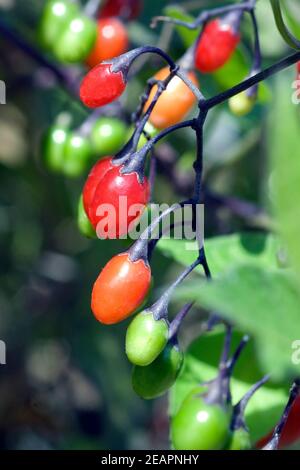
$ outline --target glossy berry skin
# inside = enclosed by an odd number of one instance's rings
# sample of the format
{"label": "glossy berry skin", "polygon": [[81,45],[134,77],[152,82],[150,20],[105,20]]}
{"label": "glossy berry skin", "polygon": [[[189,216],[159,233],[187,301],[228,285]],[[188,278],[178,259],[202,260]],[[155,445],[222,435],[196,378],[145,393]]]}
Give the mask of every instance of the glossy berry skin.
{"label": "glossy berry skin", "polygon": [[[188,87],[179,77],[175,76],[170,82],[167,87],[158,100],[150,116],[150,121],[153,126],[158,129],[164,129],[181,121],[192,108],[196,102],[196,98],[192,92]],[[169,68],[165,67],[158,72],[154,77],[156,80],[164,80],[169,74]],[[144,110],[146,110],[151,103],[157,90],[156,86],[152,88],[148,101],[145,106]],[[198,85],[197,78],[193,72],[188,72],[188,77],[197,87]]]}
{"label": "glossy berry skin", "polygon": [[231,435],[229,444],[227,448],[227,450],[249,450],[252,448],[251,443],[249,432],[245,429],[241,428],[236,430]]}
{"label": "glossy berry skin", "polygon": [[106,105],[120,97],[126,88],[126,83],[121,71],[115,72],[111,70],[112,64],[108,63],[101,63],[88,72],[82,81],[80,88],[80,99],[88,108],[95,108]]}
{"label": "glossy berry skin", "polygon": [[129,317],[141,304],[146,296],[151,284],[151,271],[149,266],[142,260],[132,261],[128,253],[123,253],[112,258],[103,269],[97,279],[93,287],[92,294],[91,308],[97,320],[102,323],[107,324],[115,324]]}
{"label": "glossy berry skin", "polygon": [[83,204],[83,200],[82,195],[79,200],[77,212],[77,222],[78,228],[82,235],[83,235],[88,238],[96,238],[96,234],[85,212]]}
{"label": "glossy berry skin", "polygon": [[51,0],[46,2],[41,18],[39,25],[38,34],[39,40],[42,46],[46,48],[52,49],[56,42],[61,32],[70,22],[78,13],[78,7],[76,4],[66,0]]}
{"label": "glossy berry skin", "polygon": [[147,399],[153,399],[162,395],[168,391],[172,386],[174,384],[183,364],[183,353],[175,346],[168,344],[159,355],[152,363],[144,367],[138,366],[134,366],[132,373],[132,383],[134,391],[142,398]]}
{"label": "glossy berry skin", "polygon": [[104,4],[103,8],[101,8],[100,13],[100,18],[105,18],[115,16],[119,16],[131,20],[137,17],[141,10],[142,4],[141,0],[107,0]]}
{"label": "glossy berry skin", "polygon": [[127,133],[127,127],[120,119],[114,118],[104,117],[100,117],[95,123],[92,129],[90,138],[93,149],[94,154],[99,156],[110,155],[114,155],[122,148],[126,141]]}
{"label": "glossy berry skin", "polygon": [[152,363],[166,346],[168,339],[168,332],[169,330],[167,322],[163,319],[159,320],[155,320],[152,312],[146,310],[140,313],[133,319],[128,328],[126,334],[126,354],[130,362],[139,366],[146,366]]}
{"label": "glossy berry skin", "polygon": [[106,158],[99,160],[92,168],[88,176],[85,184],[83,190],[83,203],[85,211],[88,216],[89,213],[89,209],[95,193],[97,186],[109,170],[113,168],[114,166],[112,162],[112,157],[106,157]]}
{"label": "glossy berry skin", "polygon": [[198,70],[203,73],[210,73],[219,69],[229,60],[240,40],[240,35],[234,31],[230,25],[220,19],[216,19],[208,22],[204,29],[195,51],[195,65]]}
{"label": "glossy berry skin", "polygon": [[67,63],[77,63],[83,61],[88,55],[94,46],[97,36],[97,27],[95,22],[89,18],[79,14],[70,21],[70,22],[61,32],[55,42],[53,49],[54,54],[59,61]]}
{"label": "glossy berry skin", "polygon": [[89,213],[88,215],[93,226],[96,229],[98,237],[103,239],[110,238],[119,238],[128,233],[133,226],[133,223],[138,220],[145,208],[148,201],[150,192],[148,180],[145,176],[141,182],[136,172],[125,174],[122,173],[123,166],[116,166],[107,172],[96,188],[93,199],[89,207]]}
{"label": "glossy berry skin", "polygon": [[249,114],[252,110],[255,104],[255,99],[252,97],[247,96],[247,92],[243,92],[229,99],[229,108],[233,114],[239,117]]}
{"label": "glossy berry skin", "polygon": [[183,402],[177,413],[173,418],[171,422],[171,438],[175,450],[220,450],[224,448],[229,440],[230,434],[229,430],[231,414],[219,405],[207,404],[199,392],[199,388],[195,390],[189,394]]}
{"label": "glossy berry skin", "polygon": [[62,126],[56,125],[50,128],[44,138],[42,147],[43,159],[48,169],[54,172],[58,172],[58,173],[63,171],[65,154],[65,146],[70,134],[69,130]]}
{"label": "glossy berry skin", "polygon": [[98,19],[97,28],[97,38],[91,51],[86,60],[86,64],[91,68],[97,65],[101,62],[119,56],[127,51],[129,41],[127,31],[122,22],[116,18],[112,18]]}
{"label": "glossy berry skin", "polygon": [[75,133],[71,133],[68,137],[65,144],[64,153],[64,160],[63,171],[66,176],[71,177],[77,177],[81,175],[85,170],[92,153],[91,147],[88,139],[80,135]]}

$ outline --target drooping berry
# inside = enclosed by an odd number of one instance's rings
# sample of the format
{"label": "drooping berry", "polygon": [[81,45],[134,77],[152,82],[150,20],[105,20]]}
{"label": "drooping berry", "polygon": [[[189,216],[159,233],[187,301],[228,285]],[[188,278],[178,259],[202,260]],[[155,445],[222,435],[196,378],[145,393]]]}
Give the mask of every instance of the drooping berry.
{"label": "drooping berry", "polygon": [[255,104],[255,97],[249,96],[248,96],[247,92],[243,92],[236,95],[229,99],[229,108],[233,114],[239,117],[249,114],[252,110]]}
{"label": "drooping berry", "polygon": [[202,386],[195,389],[188,395],[171,421],[171,437],[173,445],[176,450],[222,450],[226,445],[230,436],[230,421],[231,415],[229,410],[218,404],[211,404],[206,402],[205,398],[202,394]]}
{"label": "drooping berry", "polygon": [[146,296],[151,284],[151,271],[149,265],[143,260],[132,261],[128,253],[123,253],[112,258],[106,265],[101,272],[93,286],[91,307],[94,314],[98,321],[105,324],[112,324],[120,322],[130,316],[141,304]]}
{"label": "drooping berry", "polygon": [[149,198],[150,191],[149,186],[149,182],[145,176],[141,182],[136,172],[126,173],[122,173],[123,166],[115,166],[108,171],[97,186],[92,200],[89,207],[88,215],[93,226],[96,230],[99,238],[119,238],[128,233],[133,226],[134,222],[138,220],[144,210]]}
{"label": "drooping berry", "polygon": [[101,62],[118,56],[126,52],[128,45],[128,34],[126,29],[122,22],[116,18],[112,18],[98,19],[97,30],[97,38],[93,48],[88,56],[86,60],[87,65],[92,68]]}
{"label": "drooping berry", "polygon": [[89,71],[82,81],[80,88],[80,99],[88,108],[96,108],[107,104],[118,98],[124,91],[126,87],[126,82],[123,74],[121,71],[115,72],[112,69],[112,63],[101,63]]}
{"label": "drooping berry", "polygon": [[83,199],[81,195],[80,197],[77,210],[77,223],[79,231],[86,237],[89,238],[96,238],[96,234],[87,216],[83,206]]}
{"label": "drooping berry", "polygon": [[88,139],[76,133],[71,133],[68,137],[65,144],[64,151],[64,159],[63,172],[66,176],[71,177],[77,177],[81,175],[85,170],[90,159],[92,154],[92,150]]}
{"label": "drooping berry", "polygon": [[132,321],[127,329],[126,338],[126,353],[129,360],[134,364],[140,366],[146,366],[152,363],[166,346],[168,338],[168,332],[169,330],[168,325],[165,319],[156,320],[152,312],[147,310],[145,310],[137,315]]}
{"label": "drooping berry", "polygon": [[237,28],[233,27],[232,22],[228,20],[229,16],[222,18],[218,18],[208,22],[203,31],[195,51],[195,65],[198,70],[203,73],[210,73],[219,69],[229,60],[240,40],[240,35]]}
{"label": "drooping berry", "polygon": [[44,162],[48,169],[55,172],[63,172],[65,153],[65,146],[70,134],[69,130],[65,127],[60,125],[53,125],[48,131],[43,140],[42,150],[42,154]]}
{"label": "drooping berry", "polygon": [[[173,125],[181,121],[191,109],[196,102],[196,99],[193,93],[183,81],[179,77],[174,76],[168,85],[166,89],[159,98],[150,116],[150,122],[158,129],[163,129]],[[158,72],[154,77],[155,79],[160,80],[166,79],[170,72],[169,68],[165,67]],[[157,90],[157,86],[154,86],[151,91],[149,98],[145,106],[144,111],[148,108],[152,101]],[[197,87],[198,85],[197,78],[193,72],[188,72],[188,77]]]}
{"label": "drooping berry", "polygon": [[134,366],[132,373],[132,383],[134,391],[141,397],[145,399],[152,399],[162,395],[170,389],[174,383],[181,369],[183,361],[183,354],[176,345],[168,344],[153,362],[147,366]]}
{"label": "drooping berry", "polygon": [[66,0],[51,0],[46,2],[39,24],[38,33],[38,37],[40,42],[43,47],[51,49],[56,44],[58,37],[61,33],[64,28],[69,25],[70,21],[78,14],[78,6],[76,3]]}

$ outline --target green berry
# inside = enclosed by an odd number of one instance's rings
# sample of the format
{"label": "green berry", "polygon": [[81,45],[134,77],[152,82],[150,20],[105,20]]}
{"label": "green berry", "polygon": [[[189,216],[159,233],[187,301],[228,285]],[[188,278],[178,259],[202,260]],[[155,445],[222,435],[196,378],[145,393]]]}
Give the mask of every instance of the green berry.
{"label": "green berry", "polygon": [[119,151],[125,143],[127,135],[127,129],[124,123],[120,120],[116,118],[100,117],[95,123],[92,130],[91,135],[91,142],[93,149],[94,154],[98,156],[106,156],[113,155]]}
{"label": "green berry", "polygon": [[183,362],[183,354],[175,345],[168,344],[165,348],[153,362],[147,366],[144,367],[140,366],[134,366],[132,374],[132,383],[134,391],[141,397],[145,399],[152,399],[164,394],[174,383],[181,369]]}
{"label": "green berry", "polygon": [[94,21],[82,15],[77,15],[76,17],[72,18],[69,24],[62,30],[55,43],[53,50],[54,55],[59,61],[67,63],[77,63],[83,61],[91,51],[96,40],[97,34],[97,25]]}
{"label": "green berry", "polygon": [[176,450],[219,450],[225,448],[230,436],[230,423],[231,415],[228,410],[217,404],[210,404],[206,402],[204,397],[201,393],[201,387],[192,391],[183,402],[177,413],[173,418],[171,422],[171,437],[173,445]]}
{"label": "green berry", "polygon": [[252,111],[253,108],[255,103],[255,99],[253,97],[249,97],[246,92],[243,92],[236,95],[229,99],[229,107],[232,113],[237,116],[241,117],[248,114]]}
{"label": "green berry", "polygon": [[92,153],[90,144],[87,138],[73,132],[68,138],[65,145],[64,154],[65,154],[64,161],[63,171],[66,176],[71,177],[77,177],[81,175],[85,170],[90,159]]}
{"label": "green berry", "polygon": [[56,43],[58,38],[62,31],[78,13],[78,7],[75,3],[65,0],[51,0],[46,3],[43,11],[39,25],[38,32],[38,38],[42,47],[52,49]]}
{"label": "green berry", "polygon": [[48,169],[55,172],[63,172],[65,153],[65,148],[69,135],[69,131],[65,127],[58,125],[53,125],[48,131],[43,140],[42,151],[43,155],[43,159]]}
{"label": "green berry", "polygon": [[126,337],[126,353],[128,358],[133,364],[141,366],[146,366],[152,363],[166,346],[168,338],[168,327],[167,323],[164,319],[156,320],[151,312],[146,310],[134,317],[127,330]]}
{"label": "green berry", "polygon": [[80,232],[85,236],[89,238],[96,238],[96,233],[88,218],[84,209],[82,196],[81,194],[78,205],[77,218],[77,224]]}

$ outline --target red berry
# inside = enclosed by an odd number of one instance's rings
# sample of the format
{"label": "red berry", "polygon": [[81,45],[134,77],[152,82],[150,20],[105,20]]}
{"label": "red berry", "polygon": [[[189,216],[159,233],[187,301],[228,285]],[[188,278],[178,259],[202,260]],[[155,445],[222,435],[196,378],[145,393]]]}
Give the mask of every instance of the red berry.
{"label": "red berry", "polygon": [[130,258],[128,253],[123,253],[112,258],[105,266],[94,284],[92,292],[91,308],[97,320],[105,324],[112,324],[120,322],[131,315],[141,304],[145,298],[149,289],[151,281],[151,272],[150,268],[143,260],[133,261]]}
{"label": "red berry", "polygon": [[89,208],[94,196],[97,186],[102,179],[109,170],[114,166],[112,163],[112,157],[107,157],[100,160],[94,165],[89,174],[83,189],[83,203],[85,211],[88,216],[89,213]]}
{"label": "red berry", "polygon": [[118,238],[128,233],[131,224],[139,218],[145,207],[149,198],[149,184],[146,176],[141,183],[136,172],[125,174],[121,172],[123,166],[115,166],[105,174],[105,178],[100,181],[95,191],[93,199],[89,207],[89,217],[92,224],[97,231],[98,238]]}
{"label": "red berry", "polygon": [[100,12],[100,17],[103,18],[114,16],[119,16],[123,17],[127,19],[132,19],[138,16],[141,10],[142,5],[140,0],[107,0]]}
{"label": "red berry", "polygon": [[225,64],[230,58],[240,40],[240,35],[233,29],[231,25],[220,19],[216,19],[209,22],[205,27],[198,43],[195,54],[195,65],[199,71],[205,73],[214,72]]}
{"label": "red berry", "polygon": [[80,87],[80,99],[87,107],[96,108],[108,104],[116,99],[124,92],[126,85],[122,71],[117,72],[111,71],[112,64],[110,63],[101,63],[90,70],[84,78]]}
{"label": "red berry", "polygon": [[89,56],[87,57],[86,62],[89,67],[93,67],[101,62],[118,56],[126,52],[128,45],[128,36],[126,28],[121,21],[116,18],[106,18],[98,20],[97,31],[97,37],[96,42]]}

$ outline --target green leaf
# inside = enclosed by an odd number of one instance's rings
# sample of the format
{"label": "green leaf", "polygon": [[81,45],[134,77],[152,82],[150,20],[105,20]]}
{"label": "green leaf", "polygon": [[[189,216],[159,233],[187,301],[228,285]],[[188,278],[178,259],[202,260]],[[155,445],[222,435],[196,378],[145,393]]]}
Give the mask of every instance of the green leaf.
{"label": "green leaf", "polygon": [[[210,238],[205,241],[205,249],[207,258],[213,277],[218,276],[232,268],[246,264],[263,267],[267,269],[278,269],[277,258],[277,252],[279,247],[277,239],[273,236],[258,232],[256,233],[244,233],[222,236]],[[172,239],[162,239],[158,244],[158,246],[165,256],[170,257],[182,265],[187,266],[191,264],[195,259],[197,252],[197,247],[193,241],[178,240]],[[201,266],[198,271],[203,272]]]}
{"label": "green leaf", "polygon": [[[169,410],[171,417],[175,414],[179,407],[182,401],[192,388],[202,382],[210,380],[216,377],[219,360],[224,340],[224,333],[219,328],[218,330],[199,338],[191,344],[185,355],[185,360],[183,369],[180,375],[170,393],[170,401]],[[251,399],[246,409],[246,420],[249,427],[253,444],[267,434],[274,426],[278,420],[286,403],[288,394],[286,387],[281,385],[277,386],[267,383]],[[263,373],[259,368],[257,362],[257,356],[253,341],[250,341],[244,350],[235,368],[231,384],[231,389],[234,405],[249,390],[252,385],[262,378]],[[236,332],[233,334],[232,351],[236,348],[242,337],[241,333]]]}
{"label": "green leaf", "polygon": [[291,273],[287,270],[275,271],[269,271],[253,266],[240,266],[229,272],[218,280],[210,282],[203,282],[199,287],[199,282],[189,283],[177,290],[177,296],[189,300],[195,300],[198,305],[206,309],[219,312],[221,316],[232,322],[242,330],[253,336],[262,368],[265,373],[272,373],[273,380],[282,380],[300,374],[300,365],[293,361],[293,343],[300,338],[300,298],[298,288]]}
{"label": "green leaf", "polygon": [[272,182],[272,188],[279,231],[287,245],[291,262],[297,270],[300,278],[300,246],[299,242],[300,226],[299,208],[300,206],[300,169],[299,148],[300,122],[298,110],[296,105],[292,103],[292,95],[293,91],[291,87],[294,77],[294,71],[283,73],[276,78],[275,95],[275,100],[272,113],[270,117],[269,134],[269,148],[271,163],[274,170]]}
{"label": "green leaf", "polygon": [[[188,22],[193,22],[195,18],[191,15],[185,12],[185,11],[182,7],[173,5],[174,6],[167,6],[164,10],[164,15],[168,16],[172,18]],[[197,39],[199,33],[198,29],[194,30],[190,30],[185,27],[181,26],[175,26],[176,30],[180,36],[186,48],[190,47]]]}

